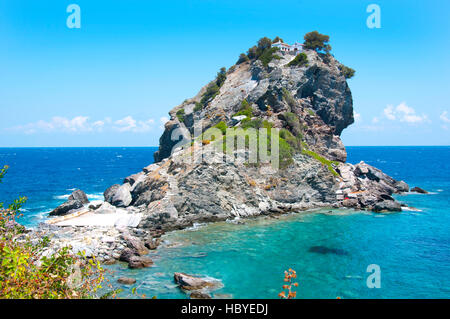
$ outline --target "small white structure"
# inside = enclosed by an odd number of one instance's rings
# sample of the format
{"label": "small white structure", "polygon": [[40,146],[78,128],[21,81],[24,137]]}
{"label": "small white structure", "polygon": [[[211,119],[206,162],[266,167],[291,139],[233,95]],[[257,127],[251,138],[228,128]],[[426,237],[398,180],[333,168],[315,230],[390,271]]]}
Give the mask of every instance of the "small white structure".
{"label": "small white structure", "polygon": [[277,42],[272,44],[271,47],[274,47],[279,48],[280,51],[285,52],[292,52],[296,54],[298,54],[302,52],[303,48],[303,44],[296,42],[292,45],[290,45],[280,41]]}

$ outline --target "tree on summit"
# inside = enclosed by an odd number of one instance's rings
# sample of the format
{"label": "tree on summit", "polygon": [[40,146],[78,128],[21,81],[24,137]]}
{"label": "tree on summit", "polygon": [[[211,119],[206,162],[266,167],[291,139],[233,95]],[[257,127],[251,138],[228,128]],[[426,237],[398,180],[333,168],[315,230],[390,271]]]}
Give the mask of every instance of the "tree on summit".
{"label": "tree on summit", "polygon": [[305,33],[304,40],[304,48],[307,49],[315,50],[317,52],[321,51],[325,51],[325,53],[329,53],[330,50],[331,52],[331,46],[328,44],[329,40],[329,36],[327,35],[322,34],[317,31],[313,31],[306,34]]}

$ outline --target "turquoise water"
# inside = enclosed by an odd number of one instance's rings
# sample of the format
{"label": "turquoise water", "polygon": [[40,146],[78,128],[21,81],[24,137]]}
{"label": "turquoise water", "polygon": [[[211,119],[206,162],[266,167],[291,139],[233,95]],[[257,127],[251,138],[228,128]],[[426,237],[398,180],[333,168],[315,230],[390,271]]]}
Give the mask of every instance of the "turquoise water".
{"label": "turquoise water", "polygon": [[[420,186],[432,192],[428,195],[412,194],[397,196],[398,200],[420,209],[420,211],[406,211],[396,214],[377,214],[347,210],[326,210],[282,216],[278,219],[260,218],[246,221],[242,224],[219,223],[200,226],[164,235],[164,245],[151,254],[156,266],[143,270],[128,270],[123,263],[110,267],[115,276],[124,275],[136,277],[138,292],[161,298],[187,298],[174,284],[172,277],[175,271],[216,278],[222,282],[223,287],[213,292],[214,297],[231,298],[276,298],[283,284],[283,271],[291,267],[297,271],[300,285],[297,289],[297,298],[439,298],[450,298],[450,177],[450,147],[348,147],[349,162],[355,163],[363,160],[414,186]],[[52,162],[62,166],[56,168],[39,162],[41,152],[35,152],[33,158],[16,150],[13,157],[11,149],[0,149],[0,165],[4,158],[14,158],[16,164],[4,184],[0,184],[0,200],[17,193],[26,194],[32,190],[31,205],[39,204],[45,208],[30,208],[25,214],[30,226],[46,217],[43,213],[60,200],[54,197],[70,193],[70,188],[79,187],[91,194],[97,194],[107,186],[138,170],[149,163],[149,155],[155,149],[114,149],[94,150],[96,161],[92,161],[91,149],[77,150],[77,159],[69,161],[58,160],[58,150],[51,150]],[[368,289],[366,283],[366,267],[375,263],[381,267],[381,289]],[[47,173],[36,176],[43,164]],[[128,287],[121,296],[130,296]]]}

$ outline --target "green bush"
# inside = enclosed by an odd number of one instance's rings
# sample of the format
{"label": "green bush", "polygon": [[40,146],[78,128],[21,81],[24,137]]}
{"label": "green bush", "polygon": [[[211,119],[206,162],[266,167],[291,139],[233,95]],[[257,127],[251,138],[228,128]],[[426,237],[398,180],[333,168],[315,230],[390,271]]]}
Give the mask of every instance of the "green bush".
{"label": "green bush", "polygon": [[241,103],[241,107],[240,111],[234,114],[233,117],[243,115],[247,116],[247,118],[251,118],[253,115],[253,111],[251,107],[245,98]]}
{"label": "green bush", "polygon": [[176,115],[179,120],[179,121],[183,123],[184,121],[185,110],[183,109],[181,109],[177,111],[176,114]]}
{"label": "green bush", "polygon": [[249,61],[249,57],[244,53],[241,53],[237,62],[235,63],[238,64],[239,64]]}
{"label": "green bush", "polygon": [[202,110],[203,106],[200,102],[196,102],[195,105],[194,109],[193,110],[194,112],[198,112],[198,111]]}
{"label": "green bush", "polygon": [[297,55],[292,61],[288,63],[288,66],[296,66],[300,67],[309,65],[308,64],[308,61],[307,56],[305,53],[301,53]]}
{"label": "green bush", "polygon": [[340,163],[333,161],[331,161],[312,151],[308,149],[308,148],[307,144],[303,142],[302,145],[302,153],[307,155],[315,159],[327,167],[331,174],[336,177],[339,177],[339,175],[334,168],[333,165],[337,165]]}
{"label": "green bush", "polygon": [[213,127],[218,128],[225,136],[227,129],[227,124],[223,121],[220,122]]}
{"label": "green bush", "polygon": [[291,112],[287,112],[283,114],[284,118],[291,129],[295,136],[301,136],[302,132],[301,127],[298,116],[295,114]]}
{"label": "green bush", "polygon": [[353,77],[355,73],[355,70],[351,68],[341,64],[340,66],[339,64],[339,68],[346,79],[349,79]]}
{"label": "green bush", "polygon": [[263,65],[267,67],[270,62],[274,59],[281,59],[280,57],[274,54],[275,53],[279,50],[278,48],[274,47],[272,48],[268,48],[263,51],[259,57],[259,59],[263,64]]}
{"label": "green bush", "polygon": [[222,67],[217,74],[216,79],[211,83],[208,86],[200,101],[202,108],[206,107],[208,103],[212,101],[219,93],[220,91],[220,87],[222,86],[226,79],[226,68]]}

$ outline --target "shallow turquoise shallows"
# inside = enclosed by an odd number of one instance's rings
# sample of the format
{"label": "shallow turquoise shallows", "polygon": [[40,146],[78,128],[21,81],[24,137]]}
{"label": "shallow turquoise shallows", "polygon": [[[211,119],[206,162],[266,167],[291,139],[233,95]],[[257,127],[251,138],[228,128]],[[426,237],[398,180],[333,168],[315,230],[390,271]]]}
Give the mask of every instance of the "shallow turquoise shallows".
{"label": "shallow turquoise shallows", "polygon": [[[224,298],[277,298],[283,284],[284,269],[293,268],[298,272],[297,298],[450,298],[450,147],[348,147],[349,162],[354,163],[362,160],[383,170],[395,178],[404,180],[412,186],[419,186],[430,191],[429,195],[411,194],[396,197],[401,201],[420,210],[389,214],[378,214],[348,210],[324,210],[286,215],[278,218],[259,218],[238,223],[226,222],[196,226],[191,229],[165,234],[163,246],[151,254],[156,266],[143,270],[128,270],[125,264],[118,264],[110,267],[115,276],[125,275],[137,278],[137,293],[160,298],[187,298],[173,283],[173,272],[181,272],[219,279],[224,287],[213,292],[213,296]],[[25,210],[25,219],[30,226],[46,217],[42,214],[63,200],[59,196],[69,194],[71,188],[78,187],[90,194],[99,194],[104,188],[148,164],[149,149],[95,149],[96,163],[91,163],[93,149],[71,150],[78,153],[79,162],[57,161],[59,150],[46,151],[47,162],[49,156],[61,166],[57,169],[41,159],[37,151],[31,158],[28,149],[0,149],[0,164],[17,164],[0,187],[0,201],[27,190],[31,192],[29,215]],[[367,267],[372,264],[379,265],[381,270],[381,289],[368,288],[366,282],[368,276]],[[41,188],[34,191],[28,184],[24,171],[28,173],[27,177]],[[130,296],[130,286],[124,286],[123,296]],[[46,173],[42,173],[39,164],[43,165]],[[5,162],[5,158],[14,159],[11,163]],[[27,169],[32,164],[34,169]]]}

